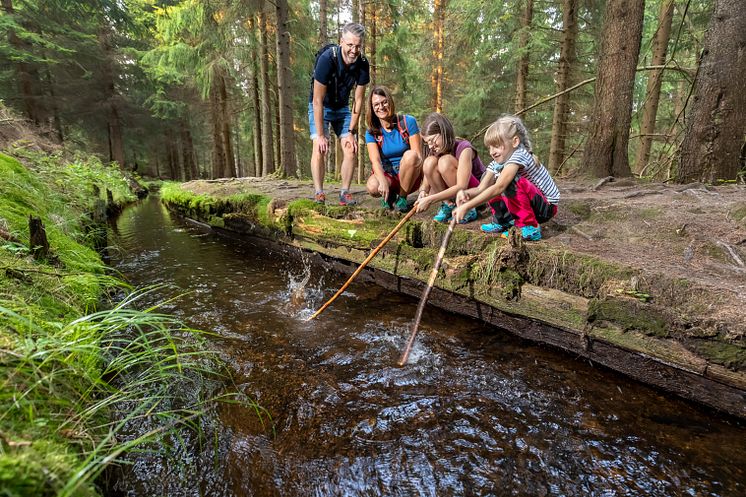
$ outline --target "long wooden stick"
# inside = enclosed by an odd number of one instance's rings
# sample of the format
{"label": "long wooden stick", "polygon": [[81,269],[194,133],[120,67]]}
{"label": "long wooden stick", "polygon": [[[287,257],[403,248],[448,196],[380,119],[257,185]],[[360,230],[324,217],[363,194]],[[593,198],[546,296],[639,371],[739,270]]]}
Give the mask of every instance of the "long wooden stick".
{"label": "long wooden stick", "polygon": [[452,219],[450,223],[447,231],[442,241],[440,249],[430,275],[427,286],[424,291],[417,309],[413,325],[411,334],[404,351],[398,363],[400,367],[405,365],[407,361],[417,333],[425,305],[437,277],[438,272],[446,251],[447,246],[455,225],[455,219]]}
{"label": "long wooden stick", "polygon": [[351,283],[354,279],[362,270],[391,239],[416,212],[416,204],[412,208],[389,234],[369,255],[336,293],[333,297],[332,297],[310,317],[306,320],[308,321],[312,320],[325,310]]}

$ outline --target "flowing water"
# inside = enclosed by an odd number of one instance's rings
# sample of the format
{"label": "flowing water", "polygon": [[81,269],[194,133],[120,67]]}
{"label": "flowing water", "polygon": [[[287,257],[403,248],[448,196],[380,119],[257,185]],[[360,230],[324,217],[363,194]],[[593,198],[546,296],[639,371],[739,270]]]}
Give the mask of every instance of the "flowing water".
{"label": "flowing water", "polygon": [[118,242],[122,249],[114,264],[135,285],[166,284],[149,297],[155,302],[188,292],[163,308],[195,327],[216,333],[208,342],[233,371],[234,387],[256,400],[271,416],[271,421],[245,405],[225,403],[215,410],[213,427],[201,443],[180,440],[184,449],[135,455],[115,486],[122,495],[291,496],[562,496],[746,496],[746,428],[741,424],[561,353],[526,343],[501,330],[427,306],[408,366],[396,368],[418,300],[357,282],[312,323],[304,320],[347,279],[327,269],[320,259],[259,240],[231,240],[171,218],[155,198],[126,210],[118,222]]}

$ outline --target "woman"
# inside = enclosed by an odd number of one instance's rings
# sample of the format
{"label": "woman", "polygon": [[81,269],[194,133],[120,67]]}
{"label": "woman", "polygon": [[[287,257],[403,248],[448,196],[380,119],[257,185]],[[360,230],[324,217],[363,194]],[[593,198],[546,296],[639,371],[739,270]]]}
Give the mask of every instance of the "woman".
{"label": "woman", "polygon": [[[475,149],[469,141],[456,138],[451,122],[443,114],[433,113],[426,117],[421,134],[427,146],[426,158],[423,165],[425,180],[420,189],[417,207],[417,212],[424,212],[435,202],[442,201],[440,209],[433,219],[439,222],[448,222],[451,218],[451,213],[455,207],[455,197],[459,191],[478,186],[485,169]],[[460,223],[471,222],[478,217],[476,209],[472,208],[464,216]]]}
{"label": "woman", "polygon": [[420,150],[421,146],[421,139],[415,118],[411,115],[397,114],[393,98],[387,87],[377,86],[372,89],[368,100],[366,117],[367,129],[365,136],[369,156],[372,166],[372,173],[367,182],[368,193],[374,197],[381,197],[382,207],[393,208],[400,212],[408,211],[407,195],[417,189],[423,180]]}

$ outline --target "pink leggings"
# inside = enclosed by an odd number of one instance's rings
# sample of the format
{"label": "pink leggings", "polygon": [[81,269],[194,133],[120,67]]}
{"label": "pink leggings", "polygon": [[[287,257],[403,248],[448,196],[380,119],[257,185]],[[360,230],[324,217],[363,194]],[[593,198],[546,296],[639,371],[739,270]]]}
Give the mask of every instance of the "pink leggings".
{"label": "pink leggings", "polygon": [[536,226],[551,219],[557,213],[557,206],[549,203],[543,193],[531,182],[522,176],[510,185],[501,195],[494,198],[488,202],[492,210],[496,223],[506,226],[513,220],[516,227],[531,226]]}

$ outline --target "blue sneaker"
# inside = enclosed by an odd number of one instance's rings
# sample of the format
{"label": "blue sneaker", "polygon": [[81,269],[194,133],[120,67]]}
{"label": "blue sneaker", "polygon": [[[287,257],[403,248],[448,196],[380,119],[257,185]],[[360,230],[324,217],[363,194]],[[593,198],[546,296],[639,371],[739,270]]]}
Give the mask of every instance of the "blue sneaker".
{"label": "blue sneaker", "polygon": [[450,221],[452,217],[452,212],[455,208],[455,204],[450,204],[447,202],[443,202],[437,214],[432,219],[438,222],[445,223]]}
{"label": "blue sneaker", "polygon": [[[521,229],[521,234],[523,239],[529,241],[537,241],[542,238],[540,225],[536,227],[532,226],[522,226]],[[507,239],[509,235],[509,231],[506,231],[501,234],[502,237]]]}
{"label": "blue sneaker", "polygon": [[468,211],[467,212],[464,217],[459,223],[460,224],[466,224],[473,221],[477,219],[478,215],[478,214],[475,208],[473,208]]}
{"label": "blue sneaker", "polygon": [[410,208],[408,204],[406,196],[398,196],[394,204],[394,209],[400,213],[404,213],[409,212]]}
{"label": "blue sneaker", "polygon": [[512,221],[506,225],[503,225],[494,221],[493,217],[493,223],[483,224],[480,227],[481,231],[487,233],[500,233],[507,231],[515,223]]}

